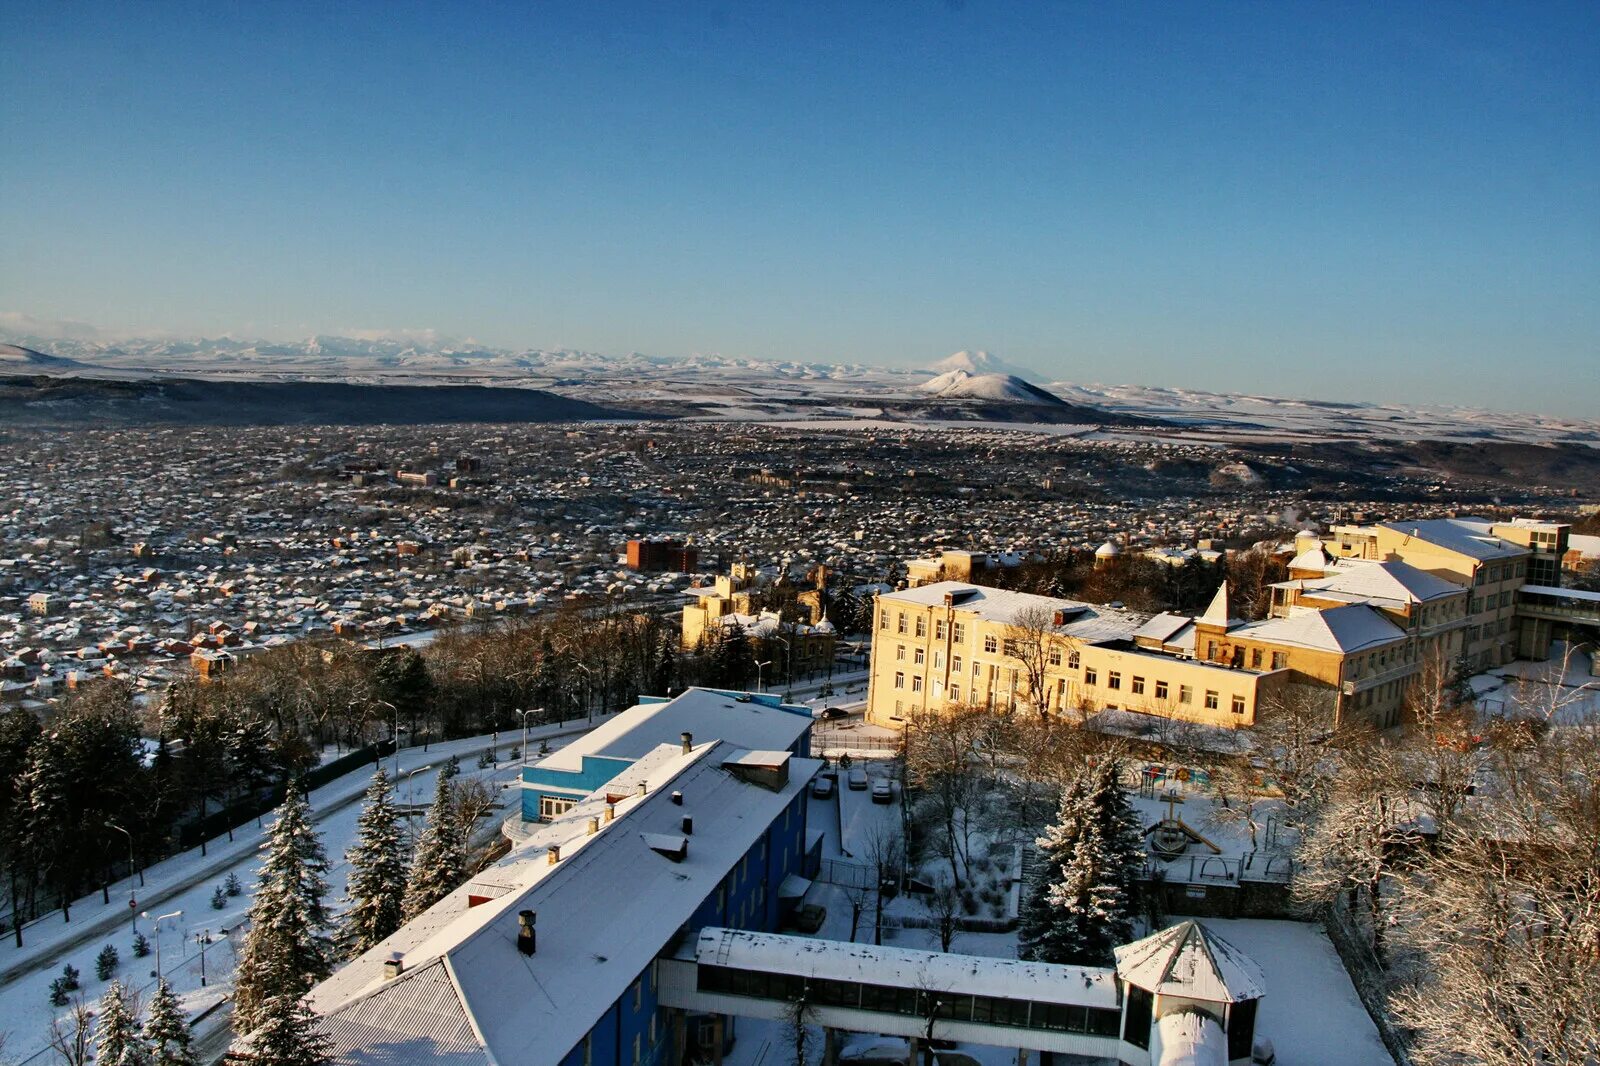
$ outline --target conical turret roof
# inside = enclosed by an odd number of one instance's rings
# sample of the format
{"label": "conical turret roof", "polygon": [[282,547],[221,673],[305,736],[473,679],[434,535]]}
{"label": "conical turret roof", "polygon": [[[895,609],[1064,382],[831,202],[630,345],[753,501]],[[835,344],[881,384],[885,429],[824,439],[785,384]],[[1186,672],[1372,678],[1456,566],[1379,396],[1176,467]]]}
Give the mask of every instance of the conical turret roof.
{"label": "conical turret roof", "polygon": [[1169,927],[1133,943],[1115,949],[1117,975],[1130,984],[1159,995],[1181,996],[1209,1002],[1228,1003],[1261,998],[1265,993],[1265,977],[1255,961],[1221,937],[1193,920]]}

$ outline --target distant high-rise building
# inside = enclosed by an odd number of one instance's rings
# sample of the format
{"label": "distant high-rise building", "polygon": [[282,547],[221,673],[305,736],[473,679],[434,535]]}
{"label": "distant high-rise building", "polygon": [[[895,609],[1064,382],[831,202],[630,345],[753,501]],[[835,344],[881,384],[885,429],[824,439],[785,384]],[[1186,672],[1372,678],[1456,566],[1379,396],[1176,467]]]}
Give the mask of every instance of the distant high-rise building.
{"label": "distant high-rise building", "polygon": [[631,569],[648,572],[669,572],[692,573],[698,568],[698,549],[673,540],[635,539],[627,542],[626,564]]}

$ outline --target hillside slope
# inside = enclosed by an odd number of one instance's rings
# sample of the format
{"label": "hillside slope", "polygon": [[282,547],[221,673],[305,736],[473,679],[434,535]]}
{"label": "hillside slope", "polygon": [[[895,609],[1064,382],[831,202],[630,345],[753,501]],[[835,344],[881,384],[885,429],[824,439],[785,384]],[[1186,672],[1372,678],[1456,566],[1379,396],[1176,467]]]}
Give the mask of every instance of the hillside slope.
{"label": "hillside slope", "polygon": [[610,408],[538,390],[454,385],[424,386],[366,385],[319,382],[210,381],[184,378],[130,381],[36,375],[0,377],[0,424],[11,426],[132,425],[166,423],[205,425],[339,424],[354,425],[471,422],[544,422],[636,417],[633,412]]}

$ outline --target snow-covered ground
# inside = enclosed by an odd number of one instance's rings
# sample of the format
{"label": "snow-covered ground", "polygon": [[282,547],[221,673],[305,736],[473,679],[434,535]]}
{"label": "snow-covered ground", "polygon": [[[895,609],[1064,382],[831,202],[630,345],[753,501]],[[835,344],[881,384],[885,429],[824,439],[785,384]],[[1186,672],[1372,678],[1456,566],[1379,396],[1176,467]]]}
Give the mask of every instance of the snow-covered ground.
{"label": "snow-covered ground", "polygon": [[1572,724],[1600,719],[1600,678],[1592,674],[1588,647],[1568,651],[1564,644],[1553,645],[1551,656],[1544,662],[1517,661],[1470,679],[1480,710],[1485,716],[1531,717],[1561,724]]}
{"label": "snow-covered ground", "polygon": [[1203,919],[1203,923],[1254,959],[1264,969],[1268,989],[1259,1009],[1257,1033],[1271,1039],[1276,1049],[1278,1066],[1386,1066],[1393,1062],[1355,991],[1351,981],[1326,934],[1318,925],[1300,922],[1248,919]]}
{"label": "snow-covered ground", "polygon": [[[209,842],[205,857],[195,848],[146,870],[146,885],[138,890],[139,910],[158,915],[183,912],[160,923],[161,970],[193,1018],[218,1003],[220,993],[230,989],[240,939],[238,929],[248,912],[259,869],[259,850],[266,830],[250,825],[236,831],[233,843],[223,837]],[[115,945],[121,960],[115,975],[147,999],[154,986],[155,954],[135,959],[128,916],[128,883],[113,884],[109,907],[98,894],[75,903],[70,924],[54,917],[27,927],[21,951],[8,935],[0,949],[0,1032],[7,1033],[8,1062],[33,1066],[52,1060],[48,1047],[50,1019],[66,1012],[49,1004],[49,985],[68,962],[80,971],[80,995],[87,1003],[99,999],[109,981],[97,980],[93,961],[105,944]],[[520,730],[499,736],[499,766],[488,770],[476,767],[476,754],[490,745],[488,736],[401,750],[397,803],[423,809],[431,802],[441,762],[458,754],[462,779],[479,778],[499,789],[503,808],[484,822],[495,826],[518,798],[516,779],[521,763],[507,760],[510,749],[520,743]],[[330,897],[336,910],[342,909],[347,867],[343,854],[353,845],[361,797],[370,781],[369,772],[358,769],[311,793],[313,818],[330,862]],[[227,898],[222,909],[212,908],[212,895],[232,872],[244,889],[238,897]],[[530,737],[548,736],[556,748],[582,728],[576,723],[530,731]],[[101,935],[70,948],[63,946],[110,920],[111,926]],[[203,951],[207,985],[201,987],[201,948],[196,938],[207,933],[213,940]],[[141,917],[137,927],[156,945],[154,922]],[[412,823],[420,833],[421,815]]]}
{"label": "snow-covered ground", "polygon": [[[1326,934],[1315,924],[1288,921],[1207,919],[1203,922],[1255,959],[1267,973],[1268,993],[1261,1006],[1257,1032],[1273,1040],[1280,1066],[1386,1066],[1391,1060]],[[844,790],[829,800],[809,799],[809,825],[824,832],[824,859],[852,859],[839,848],[841,822],[846,842],[864,839],[878,825],[899,821],[899,805],[871,804],[868,792]],[[729,1066],[754,1066],[793,1058],[784,1025],[741,1019]],[[827,916],[816,937],[843,941],[852,940],[850,896],[844,888],[818,880],[805,899],[826,908]],[[1017,950],[1015,933],[963,932],[957,932],[951,951],[959,954],[1014,958]],[[1194,805],[1192,795],[1186,818],[1203,823],[1219,843],[1237,849],[1248,844],[1248,829],[1236,823],[1214,824]],[[885,928],[883,943],[924,950],[940,950],[936,930]],[[1016,1062],[1015,1049],[961,1044],[959,1051],[986,1066],[1005,1066]],[[870,909],[861,916],[853,940],[872,943],[873,923]],[[1138,805],[1146,820],[1165,814],[1165,804],[1142,800]],[[875,1034],[850,1034],[842,1046],[855,1047],[874,1042]],[[888,772],[886,763],[864,763],[873,777]]]}

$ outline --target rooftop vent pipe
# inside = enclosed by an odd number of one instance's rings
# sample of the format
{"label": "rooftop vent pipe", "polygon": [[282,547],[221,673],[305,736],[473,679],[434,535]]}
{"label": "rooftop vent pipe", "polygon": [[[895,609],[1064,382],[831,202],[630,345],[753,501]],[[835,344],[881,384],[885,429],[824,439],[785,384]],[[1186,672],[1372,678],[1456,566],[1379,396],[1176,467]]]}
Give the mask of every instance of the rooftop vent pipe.
{"label": "rooftop vent pipe", "polygon": [[680,734],[682,753],[687,754],[691,752],[693,741],[693,736],[691,732],[684,731]]}
{"label": "rooftop vent pipe", "polygon": [[536,912],[532,910],[520,910],[518,917],[517,949],[521,953],[528,956],[535,954],[536,946],[536,932],[535,928]]}
{"label": "rooftop vent pipe", "polygon": [[383,971],[385,979],[393,979],[401,975],[404,969],[403,953],[397,951],[392,953],[384,960]]}
{"label": "rooftop vent pipe", "polygon": [[693,835],[693,816],[686,815],[681,818],[681,831],[684,836]]}
{"label": "rooftop vent pipe", "polygon": [[548,847],[548,865],[556,865],[560,860],[560,845],[553,844]]}

